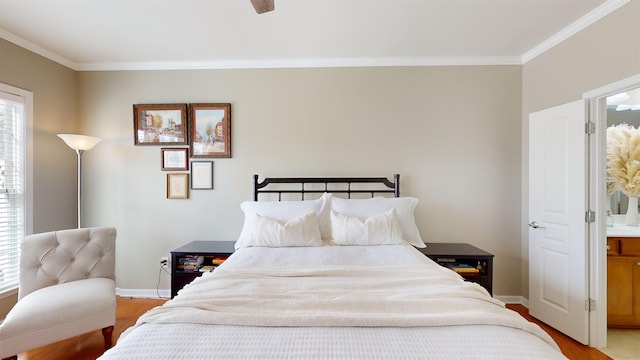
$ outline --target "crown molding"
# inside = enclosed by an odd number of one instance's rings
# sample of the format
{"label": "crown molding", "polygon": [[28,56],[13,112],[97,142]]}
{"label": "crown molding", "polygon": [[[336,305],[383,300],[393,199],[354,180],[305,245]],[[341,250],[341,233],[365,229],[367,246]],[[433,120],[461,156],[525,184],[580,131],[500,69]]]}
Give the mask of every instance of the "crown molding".
{"label": "crown molding", "polygon": [[33,43],[26,40],[14,34],[4,30],[0,28],[0,38],[4,39],[21,47],[69,68],[77,71],[79,68],[78,64],[75,63],[53,52]]}
{"label": "crown molding", "polygon": [[525,64],[540,55],[554,47],[598,21],[630,2],[632,0],[608,0],[603,4],[590,12],[575,22],[566,27],[554,35],[522,55],[521,63]]}
{"label": "crown molding", "polygon": [[77,71],[103,71],[136,70],[182,70],[205,69],[258,69],[281,68],[316,68],[339,67],[407,67],[430,66],[454,66],[477,65],[521,65],[521,60],[519,56],[512,57],[444,57],[422,58],[313,58],[271,59],[249,60],[242,59],[218,61],[186,62],[148,62],[126,63],[92,63],[82,64],[77,67]]}

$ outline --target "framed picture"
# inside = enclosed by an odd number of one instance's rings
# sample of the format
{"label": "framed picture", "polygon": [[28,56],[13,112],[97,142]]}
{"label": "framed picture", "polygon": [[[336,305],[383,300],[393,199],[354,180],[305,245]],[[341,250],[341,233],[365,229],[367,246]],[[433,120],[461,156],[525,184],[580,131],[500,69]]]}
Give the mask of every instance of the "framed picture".
{"label": "framed picture", "polygon": [[188,148],[161,148],[161,170],[165,171],[174,170],[188,170]]}
{"label": "framed picture", "polygon": [[213,189],[213,161],[191,161],[191,189]]}
{"label": "framed picture", "polygon": [[190,126],[190,140],[191,157],[198,158],[231,158],[231,103],[221,103],[219,104],[189,104]]}
{"label": "framed picture", "polygon": [[167,175],[167,191],[166,193],[167,199],[189,199],[189,174],[183,173],[171,173]]}
{"label": "framed picture", "polygon": [[134,145],[187,145],[187,104],[133,104],[134,122]]}

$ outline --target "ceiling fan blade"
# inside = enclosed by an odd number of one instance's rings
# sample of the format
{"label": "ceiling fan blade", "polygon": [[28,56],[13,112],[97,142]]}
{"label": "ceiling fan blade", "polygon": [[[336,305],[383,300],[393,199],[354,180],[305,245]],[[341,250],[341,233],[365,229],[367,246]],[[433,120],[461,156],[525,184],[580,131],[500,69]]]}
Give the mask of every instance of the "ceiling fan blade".
{"label": "ceiling fan blade", "polygon": [[258,14],[261,14],[266,12],[273,11],[275,7],[274,0],[251,0],[251,2],[255,10]]}

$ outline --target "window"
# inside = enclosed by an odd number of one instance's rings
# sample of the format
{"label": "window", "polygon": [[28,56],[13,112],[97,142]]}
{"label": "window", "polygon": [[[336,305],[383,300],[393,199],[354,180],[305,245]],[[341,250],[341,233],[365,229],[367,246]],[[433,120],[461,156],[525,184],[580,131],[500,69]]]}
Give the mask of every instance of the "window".
{"label": "window", "polygon": [[32,129],[29,123],[32,100],[32,93],[0,83],[0,294],[4,294],[17,288],[18,283],[20,242],[30,227],[30,220],[27,222],[27,210],[30,205],[30,192],[27,183],[27,161],[30,148],[31,136],[27,129]]}

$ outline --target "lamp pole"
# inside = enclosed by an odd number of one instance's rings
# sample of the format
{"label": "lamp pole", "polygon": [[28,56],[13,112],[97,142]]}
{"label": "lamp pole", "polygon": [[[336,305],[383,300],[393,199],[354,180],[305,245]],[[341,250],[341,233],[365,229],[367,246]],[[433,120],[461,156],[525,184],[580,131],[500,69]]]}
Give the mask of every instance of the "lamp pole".
{"label": "lamp pole", "polygon": [[78,159],[77,162],[77,222],[78,229],[82,227],[82,158],[84,151],[89,150],[102,140],[96,137],[72,134],[58,134],[57,136],[61,138],[71,149],[75,150]]}
{"label": "lamp pole", "polygon": [[77,164],[77,168],[78,172],[77,177],[77,227],[80,228],[82,227],[82,169],[82,157],[84,150],[76,149],[77,157],[78,157]]}

